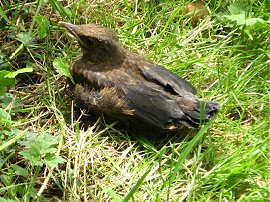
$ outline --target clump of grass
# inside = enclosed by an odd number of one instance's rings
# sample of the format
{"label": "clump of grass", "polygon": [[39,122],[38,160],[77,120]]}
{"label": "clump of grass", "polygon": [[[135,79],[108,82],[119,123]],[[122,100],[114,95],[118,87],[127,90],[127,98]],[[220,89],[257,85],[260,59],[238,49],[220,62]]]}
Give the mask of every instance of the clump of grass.
{"label": "clump of grass", "polygon": [[[0,197],[2,201],[58,200],[75,201],[212,201],[268,201],[270,195],[269,180],[269,77],[269,11],[266,1],[210,1],[206,6],[210,15],[193,27],[190,14],[180,14],[180,10],[190,2],[168,1],[159,2],[127,1],[60,1],[50,0],[46,3],[40,0],[34,2],[20,1],[16,2],[1,2],[0,13],[1,40],[0,51]],[[72,96],[69,92],[66,77],[70,77],[67,67],[79,52],[78,45],[70,35],[57,25],[60,19],[78,24],[95,22],[115,29],[123,45],[132,51],[137,52],[186,78],[198,88],[198,97],[220,101],[222,108],[217,118],[197,131],[191,131],[185,136],[181,133],[173,137],[162,137],[157,140],[150,140],[145,137],[131,135],[116,129],[101,118],[84,124],[85,117],[89,116],[72,101]]]}

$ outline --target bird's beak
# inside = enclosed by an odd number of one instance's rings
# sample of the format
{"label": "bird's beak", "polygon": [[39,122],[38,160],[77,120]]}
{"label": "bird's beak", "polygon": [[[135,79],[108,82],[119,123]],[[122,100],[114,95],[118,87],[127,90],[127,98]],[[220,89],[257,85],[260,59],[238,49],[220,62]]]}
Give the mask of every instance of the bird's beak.
{"label": "bird's beak", "polygon": [[60,20],[59,24],[64,27],[73,35],[78,38],[77,32],[79,28],[79,26],[69,23],[61,21]]}
{"label": "bird's beak", "polygon": [[61,21],[60,20],[59,24],[67,29],[72,35],[76,37],[80,45],[83,45],[83,41],[82,43],[81,39],[78,34],[79,26],[69,23]]}

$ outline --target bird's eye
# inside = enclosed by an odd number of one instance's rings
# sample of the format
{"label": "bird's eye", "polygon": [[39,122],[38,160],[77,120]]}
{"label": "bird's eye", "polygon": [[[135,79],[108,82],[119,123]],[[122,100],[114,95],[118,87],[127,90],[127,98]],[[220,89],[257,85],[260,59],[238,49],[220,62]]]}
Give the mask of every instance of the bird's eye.
{"label": "bird's eye", "polygon": [[85,44],[86,43],[88,47],[90,47],[94,45],[94,39],[90,38],[86,38],[85,40]]}

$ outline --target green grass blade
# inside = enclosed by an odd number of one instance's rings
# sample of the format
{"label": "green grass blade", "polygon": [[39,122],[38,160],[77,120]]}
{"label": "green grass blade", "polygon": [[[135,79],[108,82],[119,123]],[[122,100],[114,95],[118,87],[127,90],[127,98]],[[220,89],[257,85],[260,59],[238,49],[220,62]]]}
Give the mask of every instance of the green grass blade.
{"label": "green grass blade", "polygon": [[179,171],[185,160],[192,150],[197,142],[198,142],[205,132],[209,129],[212,124],[212,121],[210,121],[202,128],[199,131],[193,139],[189,142],[187,146],[181,154],[178,159],[177,163],[176,163],[172,173],[170,176],[169,181],[169,186],[171,186],[171,185],[179,172]]}
{"label": "green grass blade", "polygon": [[152,166],[150,166],[147,170],[137,182],[132,188],[125,198],[124,198],[122,202],[128,202],[128,201],[134,194],[139,188],[140,186],[143,182],[146,177],[151,170]]}
{"label": "green grass blade", "polygon": [[12,23],[8,18],[5,13],[1,5],[0,8],[0,15],[7,23],[12,24]]}

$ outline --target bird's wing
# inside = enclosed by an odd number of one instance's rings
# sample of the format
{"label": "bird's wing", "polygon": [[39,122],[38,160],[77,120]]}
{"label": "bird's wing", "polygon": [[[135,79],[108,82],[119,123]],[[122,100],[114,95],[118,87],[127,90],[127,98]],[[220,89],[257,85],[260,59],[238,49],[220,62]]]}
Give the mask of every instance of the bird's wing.
{"label": "bird's wing", "polygon": [[181,95],[185,92],[190,92],[188,93],[196,94],[196,90],[189,82],[182,78],[178,76],[174,73],[157,64],[151,63],[150,65],[139,67],[140,70],[146,79],[157,83],[162,86],[168,91],[174,94],[178,94]]}
{"label": "bird's wing", "polygon": [[182,97],[180,96],[176,99],[161,90],[156,89],[142,83],[138,83],[130,85],[125,85],[121,87],[125,93],[125,98],[127,102],[130,109],[134,112],[133,114],[137,119],[149,124],[149,125],[154,126],[165,127],[172,124],[181,124],[186,126],[190,128],[197,128],[200,124],[202,122],[209,120],[212,116],[218,112],[220,105],[216,102],[206,101],[200,101],[192,94],[186,94]]}
{"label": "bird's wing", "polygon": [[194,107],[196,108],[195,100],[193,102],[181,103],[178,102],[182,100],[175,100],[171,98],[163,92],[154,88],[147,86],[142,83],[136,83],[138,84],[122,86],[122,88],[125,92],[126,96],[125,96],[128,100],[129,106],[134,112],[134,116],[138,119],[153,126],[163,126],[175,122],[181,123],[185,125],[190,127],[194,127],[194,121],[188,120],[189,118],[187,114],[183,110],[181,106],[184,103],[188,109],[189,107],[191,111]]}

